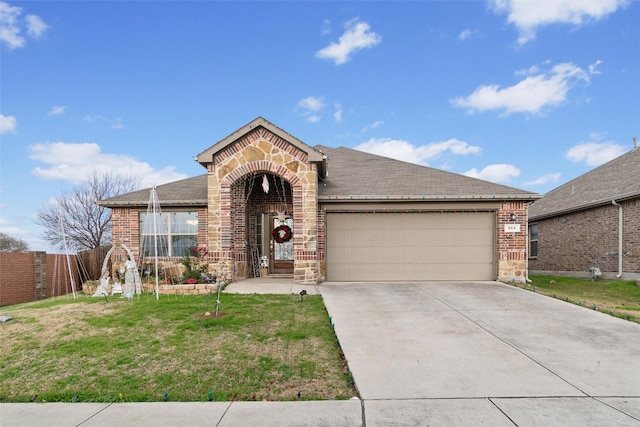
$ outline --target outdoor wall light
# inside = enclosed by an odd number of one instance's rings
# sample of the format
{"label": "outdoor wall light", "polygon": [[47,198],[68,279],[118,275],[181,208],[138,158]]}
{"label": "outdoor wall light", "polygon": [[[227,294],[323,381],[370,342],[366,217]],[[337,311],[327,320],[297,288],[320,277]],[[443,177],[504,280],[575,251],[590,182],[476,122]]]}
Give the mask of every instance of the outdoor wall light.
{"label": "outdoor wall light", "polygon": [[517,215],[515,213],[511,213],[510,217],[511,221],[515,221],[517,219]]}

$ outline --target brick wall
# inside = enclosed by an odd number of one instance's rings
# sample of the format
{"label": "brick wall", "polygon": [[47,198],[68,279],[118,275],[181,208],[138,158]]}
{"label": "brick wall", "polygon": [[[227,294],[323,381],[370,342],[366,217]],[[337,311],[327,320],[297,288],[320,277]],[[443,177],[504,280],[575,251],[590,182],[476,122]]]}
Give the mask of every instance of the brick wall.
{"label": "brick wall", "polygon": [[[49,254],[42,252],[26,252],[22,253],[0,252],[0,306],[12,305],[44,299],[54,296],[63,295],[71,292],[71,282],[68,272],[66,256]],[[76,272],[74,277],[76,290],[80,289],[75,256],[70,256],[71,269]]]}
{"label": "brick wall", "polygon": [[[497,240],[498,262],[498,280],[505,281],[515,281],[524,282],[526,275],[527,243],[527,214],[528,206],[527,202],[521,201],[514,201],[512,202],[503,202],[497,214]],[[519,231],[509,231],[504,227],[513,225],[519,226]],[[515,215],[515,220],[511,218],[512,214]]]}
{"label": "brick wall", "polygon": [[[140,254],[140,212],[147,212],[146,208],[113,208],[111,213],[112,229],[112,237],[118,249],[113,251],[111,257],[114,271],[118,269],[120,264],[128,259],[127,253],[119,249],[121,244],[126,245],[131,251],[137,262]],[[174,208],[170,207],[163,207],[163,212],[180,211],[190,210],[191,211],[197,210],[198,219],[197,232],[197,244],[198,248],[206,248],[207,236],[207,211],[206,207],[192,208],[184,208],[179,206]],[[177,261],[182,257],[173,257],[172,261]],[[166,257],[161,260],[168,260]]]}
{"label": "brick wall", "polygon": [[[607,205],[533,222],[531,224],[538,224],[538,256],[529,260],[529,268],[532,273],[541,272],[575,272],[582,276],[588,276],[590,267],[596,262],[603,273],[618,273],[618,206]],[[621,203],[623,211],[623,273],[640,274],[640,198]]]}

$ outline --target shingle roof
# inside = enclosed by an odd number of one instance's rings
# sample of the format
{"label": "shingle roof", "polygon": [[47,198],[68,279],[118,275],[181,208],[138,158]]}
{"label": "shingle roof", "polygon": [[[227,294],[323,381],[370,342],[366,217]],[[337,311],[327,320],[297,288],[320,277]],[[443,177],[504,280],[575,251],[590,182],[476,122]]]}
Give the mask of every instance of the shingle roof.
{"label": "shingle roof", "polygon": [[343,147],[335,148],[316,146],[315,148],[325,153],[328,157],[328,176],[325,182],[320,185],[319,200],[344,199],[406,199],[431,200],[484,199],[494,200],[505,199],[534,200],[542,196],[534,193],[457,174],[388,158]]}
{"label": "shingle roof", "polygon": [[[335,148],[318,146],[314,147],[329,157],[329,174],[319,187],[319,200],[326,200],[464,200],[536,200],[540,195],[522,190],[428,167],[400,161],[343,147]],[[207,206],[207,174],[163,185],[156,186],[158,199],[163,206]],[[109,207],[140,207],[147,206],[150,198],[150,189],[144,189],[100,201],[101,205]]]}
{"label": "shingle roof", "polygon": [[609,204],[614,200],[618,201],[636,197],[640,197],[640,149],[634,149],[602,165],[547,193],[545,197],[535,202],[530,209],[530,219],[540,219],[605,204]]}
{"label": "shingle roof", "polygon": [[[162,185],[156,186],[157,198],[162,206],[207,206],[207,175],[203,174],[198,176]],[[147,188],[106,199],[99,202],[100,205],[108,207],[123,207],[121,206],[134,207],[147,206],[150,198],[150,188]]]}

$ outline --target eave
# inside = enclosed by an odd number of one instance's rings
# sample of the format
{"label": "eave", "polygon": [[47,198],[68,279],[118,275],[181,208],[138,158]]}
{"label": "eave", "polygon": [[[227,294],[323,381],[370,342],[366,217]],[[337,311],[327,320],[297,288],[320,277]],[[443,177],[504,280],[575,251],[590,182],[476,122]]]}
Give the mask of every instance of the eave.
{"label": "eave", "polygon": [[598,200],[591,202],[556,210],[549,212],[536,215],[532,215],[529,217],[529,221],[535,221],[560,216],[585,210],[612,204],[613,201],[620,202],[640,197],[640,192],[635,191],[628,193],[622,194],[608,198]]}

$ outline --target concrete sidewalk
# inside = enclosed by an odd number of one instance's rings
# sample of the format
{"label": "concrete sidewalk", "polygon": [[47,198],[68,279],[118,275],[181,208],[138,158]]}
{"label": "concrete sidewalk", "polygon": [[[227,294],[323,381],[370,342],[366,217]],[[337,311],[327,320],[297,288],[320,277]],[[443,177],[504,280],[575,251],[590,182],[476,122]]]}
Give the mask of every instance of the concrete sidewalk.
{"label": "concrete sidewalk", "polygon": [[227,286],[226,293],[272,293],[297,294],[304,289],[309,294],[322,294],[362,400],[295,402],[240,402],[68,403],[0,404],[0,426],[279,426],[546,426],[640,426],[640,325],[510,286],[494,282],[438,283],[327,283],[317,286],[294,285],[292,281],[265,278],[240,281]]}
{"label": "concrete sidewalk", "polygon": [[139,403],[40,403],[19,404],[5,403],[0,404],[0,427],[71,427],[75,426],[90,427],[105,427],[109,426],[128,427],[191,426],[266,426],[270,427],[303,426],[362,426],[361,402],[357,400],[341,401],[277,402],[161,402]]}

